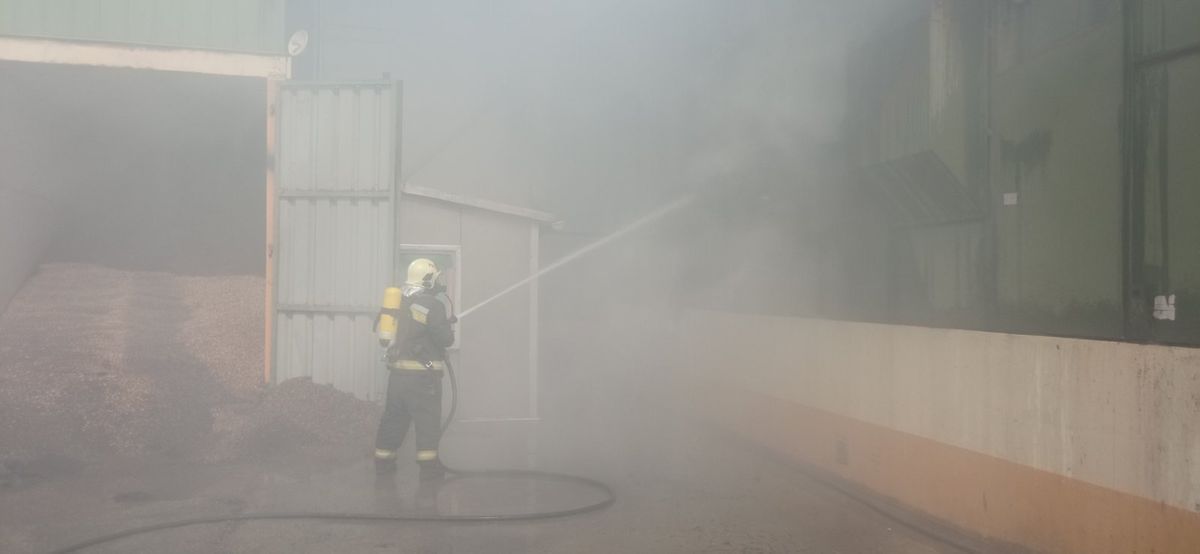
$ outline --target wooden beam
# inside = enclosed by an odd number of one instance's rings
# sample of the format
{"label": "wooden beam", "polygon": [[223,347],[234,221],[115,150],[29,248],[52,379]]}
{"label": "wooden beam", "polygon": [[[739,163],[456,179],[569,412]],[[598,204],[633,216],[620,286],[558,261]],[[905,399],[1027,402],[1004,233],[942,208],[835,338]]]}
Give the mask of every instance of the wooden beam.
{"label": "wooden beam", "polygon": [[0,36],[0,60],[35,63],[59,64],[172,71],[220,75],[286,79],[290,72],[290,59],[286,56],[133,45],[124,44]]}

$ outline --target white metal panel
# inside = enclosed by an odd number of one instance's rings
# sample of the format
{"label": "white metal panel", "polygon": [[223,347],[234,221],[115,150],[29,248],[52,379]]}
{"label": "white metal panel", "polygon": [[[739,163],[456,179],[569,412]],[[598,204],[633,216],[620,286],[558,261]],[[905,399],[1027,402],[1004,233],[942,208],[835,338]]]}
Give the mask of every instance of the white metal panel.
{"label": "white metal panel", "polygon": [[280,97],[278,235],[274,380],[308,376],[316,383],[328,384],[364,399],[381,399],[385,392],[385,376],[371,328],[383,288],[391,281],[395,222],[395,167],[398,91],[393,83],[360,83],[352,84],[287,84]]}
{"label": "white metal panel", "polygon": [[[515,420],[537,418],[536,379],[530,347],[533,337],[531,331],[533,282],[498,299],[461,320],[459,326],[464,338],[460,354],[460,417],[464,420]],[[530,227],[536,225],[532,221],[474,210],[463,211],[461,223],[463,268],[461,309],[469,308],[529,276],[535,253],[531,252]]]}

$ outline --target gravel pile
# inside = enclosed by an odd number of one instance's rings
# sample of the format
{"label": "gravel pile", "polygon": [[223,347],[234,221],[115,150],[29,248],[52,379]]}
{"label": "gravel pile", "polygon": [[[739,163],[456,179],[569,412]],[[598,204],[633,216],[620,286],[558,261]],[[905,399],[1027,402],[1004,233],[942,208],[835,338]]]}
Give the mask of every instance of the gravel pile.
{"label": "gravel pile", "polygon": [[264,283],[260,276],[223,276],[219,277],[178,277],[183,301],[191,315],[183,323],[180,335],[181,340],[191,355],[198,358],[225,390],[240,400],[253,400],[263,388]]}
{"label": "gravel pile", "polygon": [[249,405],[231,405],[217,411],[214,430],[219,439],[208,457],[208,461],[304,462],[310,464],[325,464],[360,459],[370,450],[374,437],[374,429],[380,414],[378,407],[325,385],[314,385],[309,378],[295,378],[267,390],[259,402]]}
{"label": "gravel pile", "polygon": [[143,329],[136,325],[131,293],[136,286],[132,274],[87,266],[57,265],[45,267],[26,285],[0,317],[0,443],[6,460],[55,455],[82,459],[99,449],[135,455],[145,452],[153,441],[148,430],[157,407],[153,395],[153,374],[134,365],[146,362],[129,339]]}
{"label": "gravel pile", "polygon": [[47,264],[33,276],[0,317],[0,463],[26,465],[37,460],[116,461],[130,457],[161,456],[174,459],[222,461],[270,459],[277,456],[326,462],[363,455],[378,413],[374,405],[302,379],[271,388],[262,387],[263,281],[259,276],[194,277],[152,272],[123,271],[82,264]]}

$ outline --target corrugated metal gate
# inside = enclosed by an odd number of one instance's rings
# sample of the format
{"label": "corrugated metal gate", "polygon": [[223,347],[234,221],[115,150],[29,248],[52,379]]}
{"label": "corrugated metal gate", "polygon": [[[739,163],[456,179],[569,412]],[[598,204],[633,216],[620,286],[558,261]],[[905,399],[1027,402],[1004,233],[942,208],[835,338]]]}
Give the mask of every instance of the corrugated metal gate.
{"label": "corrugated metal gate", "polygon": [[392,276],[396,194],[395,179],[398,139],[399,87],[393,82],[343,84],[283,84],[279,97],[278,170],[274,323],[273,382],[309,375],[315,383],[328,384],[364,399],[377,400],[385,395],[385,372],[380,371],[380,351],[370,331],[380,295]]}

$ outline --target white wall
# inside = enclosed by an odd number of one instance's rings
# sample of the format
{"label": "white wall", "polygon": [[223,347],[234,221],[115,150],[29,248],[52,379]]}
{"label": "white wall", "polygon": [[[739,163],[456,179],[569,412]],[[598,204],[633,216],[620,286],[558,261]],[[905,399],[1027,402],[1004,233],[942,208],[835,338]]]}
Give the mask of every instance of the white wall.
{"label": "white wall", "polygon": [[[459,322],[460,350],[453,359],[459,374],[462,398],[460,418],[503,419],[533,417],[536,398],[536,348],[531,347],[531,287],[525,287],[503,297]],[[531,241],[535,223],[529,220],[405,194],[399,205],[398,244],[461,246],[461,298],[453,298],[460,312],[486,299],[529,275],[536,250]]]}
{"label": "white wall", "polygon": [[687,314],[681,332],[681,372],[904,432],[1192,511],[1200,502],[1200,349],[1170,347],[1047,337],[698,311]]}

